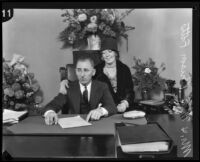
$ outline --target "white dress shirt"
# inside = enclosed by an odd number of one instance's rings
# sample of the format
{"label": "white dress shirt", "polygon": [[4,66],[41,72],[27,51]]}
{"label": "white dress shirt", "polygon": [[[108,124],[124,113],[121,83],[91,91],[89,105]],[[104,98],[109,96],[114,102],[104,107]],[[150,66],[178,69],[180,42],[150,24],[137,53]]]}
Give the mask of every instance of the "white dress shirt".
{"label": "white dress shirt", "polygon": [[[87,87],[88,95],[88,101],[90,101],[91,87],[91,83],[93,82],[90,82],[86,87]],[[81,94],[83,94],[83,93],[85,89],[85,86],[80,83],[79,82]]]}

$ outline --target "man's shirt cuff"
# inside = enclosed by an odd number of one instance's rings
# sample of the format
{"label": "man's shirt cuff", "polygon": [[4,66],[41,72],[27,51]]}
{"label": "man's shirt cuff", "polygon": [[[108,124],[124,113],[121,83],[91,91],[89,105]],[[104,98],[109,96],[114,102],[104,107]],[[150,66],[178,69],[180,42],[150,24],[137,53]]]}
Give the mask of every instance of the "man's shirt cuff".
{"label": "man's shirt cuff", "polygon": [[103,115],[104,116],[108,116],[108,112],[105,108],[101,107],[101,108]]}
{"label": "man's shirt cuff", "polygon": [[46,115],[50,112],[56,112],[52,110],[49,110],[45,112],[43,116],[46,117]]}

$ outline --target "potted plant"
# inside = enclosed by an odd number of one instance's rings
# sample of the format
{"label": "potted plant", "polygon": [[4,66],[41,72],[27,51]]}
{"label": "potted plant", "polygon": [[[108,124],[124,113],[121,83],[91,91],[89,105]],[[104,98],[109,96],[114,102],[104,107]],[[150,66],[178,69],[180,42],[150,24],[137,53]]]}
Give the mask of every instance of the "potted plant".
{"label": "potted plant", "polygon": [[160,76],[161,72],[165,70],[165,65],[163,62],[158,69],[155,64],[155,61],[152,60],[152,58],[149,58],[146,62],[142,62],[141,59],[135,57],[133,58],[135,65],[131,68],[133,68],[135,72],[134,73],[132,76],[134,84],[135,85],[139,88],[138,89],[141,93],[143,100],[151,99],[150,98],[150,92],[153,90],[157,91],[166,89],[165,88],[165,79]]}

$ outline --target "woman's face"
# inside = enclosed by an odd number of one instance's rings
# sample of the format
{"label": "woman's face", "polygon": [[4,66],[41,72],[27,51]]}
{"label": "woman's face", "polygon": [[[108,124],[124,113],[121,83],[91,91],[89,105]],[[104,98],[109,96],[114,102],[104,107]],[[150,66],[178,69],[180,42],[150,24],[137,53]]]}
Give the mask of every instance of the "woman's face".
{"label": "woman's face", "polygon": [[106,63],[110,64],[116,61],[116,53],[114,51],[110,50],[104,50],[103,52],[102,50],[102,55],[103,59],[105,62]]}

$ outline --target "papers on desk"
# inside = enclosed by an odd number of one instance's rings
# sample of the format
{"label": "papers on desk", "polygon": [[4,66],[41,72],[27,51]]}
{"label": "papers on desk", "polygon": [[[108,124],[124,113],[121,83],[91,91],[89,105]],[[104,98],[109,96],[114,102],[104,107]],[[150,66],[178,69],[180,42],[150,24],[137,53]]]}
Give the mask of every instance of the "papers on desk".
{"label": "papers on desk", "polygon": [[26,114],[27,114],[27,113],[26,109],[25,111],[15,111],[7,109],[4,109],[3,114],[3,123],[12,123],[10,124],[18,123],[20,118],[21,117]]}
{"label": "papers on desk", "polygon": [[78,115],[79,116],[72,117],[62,118],[58,119],[58,121],[59,125],[63,128],[68,128],[79,127],[93,125],[82,118]]}

